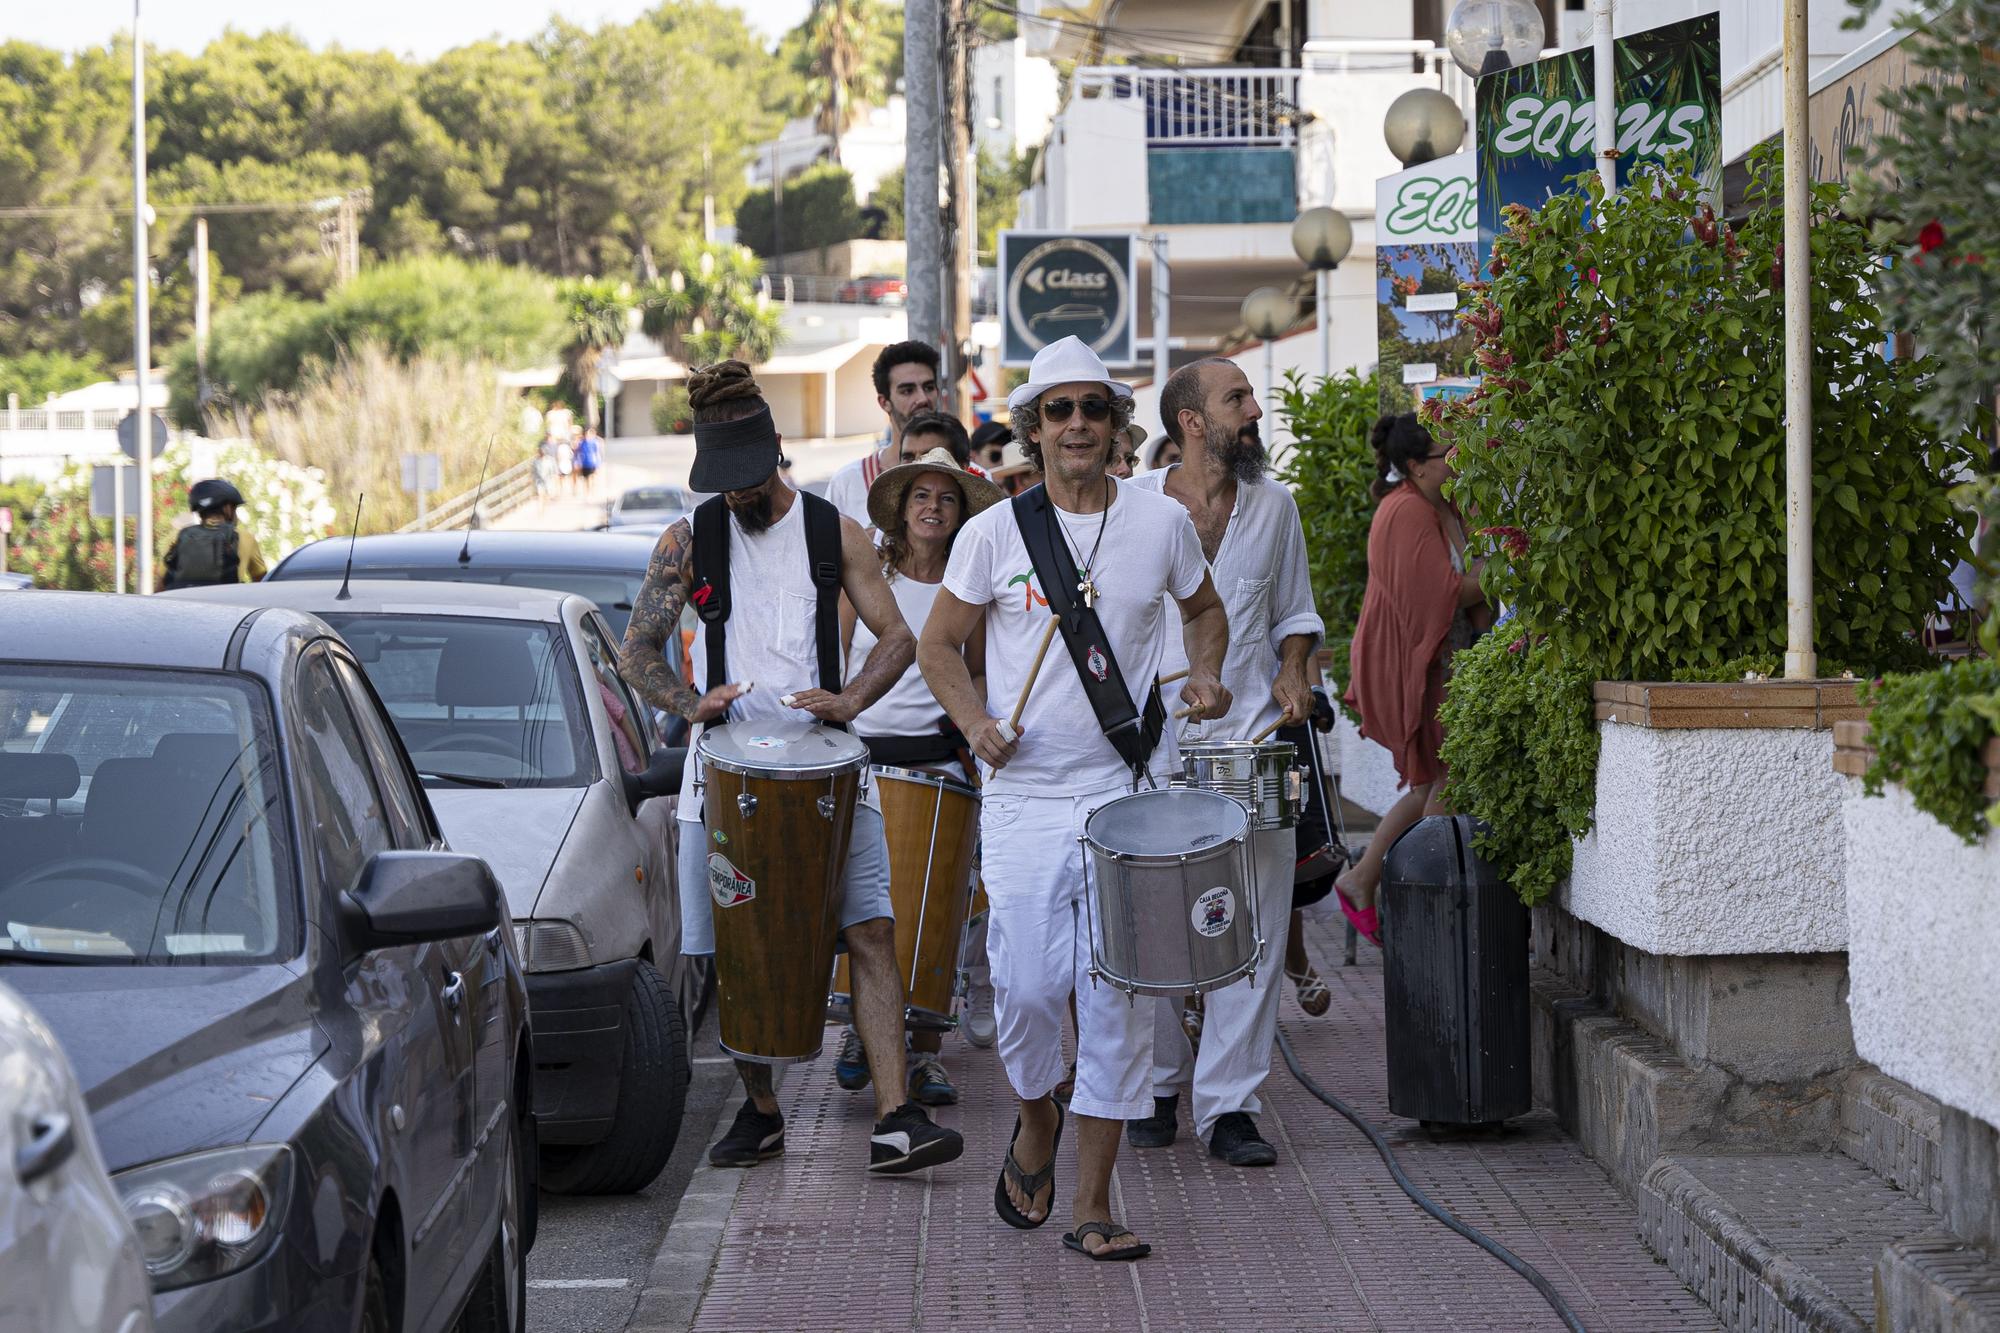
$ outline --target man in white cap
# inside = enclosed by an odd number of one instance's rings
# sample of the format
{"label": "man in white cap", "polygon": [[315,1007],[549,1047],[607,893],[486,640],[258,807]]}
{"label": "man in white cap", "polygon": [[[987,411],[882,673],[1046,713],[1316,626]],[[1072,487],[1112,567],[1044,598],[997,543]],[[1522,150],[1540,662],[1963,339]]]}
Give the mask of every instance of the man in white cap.
{"label": "man in white cap", "polygon": [[[980,824],[999,1050],[1021,1109],[995,1194],[996,1212],[1016,1228],[1038,1228],[1053,1212],[1055,1158],[1064,1120],[1052,1093],[1067,1074],[1061,1036],[1069,994],[1076,989],[1078,1061],[1071,1110],[1078,1120],[1078,1168],[1066,1246],[1094,1259],[1141,1259],[1151,1249],[1110,1215],[1109,1182],[1123,1123],[1151,1110],[1152,1007],[1083,977],[1092,960],[1082,909],[1082,854],[1077,839],[1090,813],[1147,778],[1162,785],[1178,763],[1154,689],[1170,628],[1166,598],[1174,598],[1191,673],[1180,697],[1197,715],[1226,716],[1231,700],[1220,679],[1229,629],[1186,510],[1164,496],[1137,490],[1106,473],[1114,440],[1129,419],[1131,390],[1115,382],[1093,350],[1072,336],[1043,348],[1009,403],[1017,435],[1046,482],[970,520],[960,532],[920,642],[919,663],[934,694],[970,742],[986,776]],[[1069,652],[1053,646],[1039,676],[1033,670],[1051,618],[1050,592],[1077,637]],[[961,648],[983,623],[986,635],[987,694],[975,691]],[[1067,585],[1045,586],[1037,567],[1057,569]],[[1025,699],[1018,732],[1006,718]]]}
{"label": "man in white cap", "polygon": [[[1213,357],[1176,370],[1162,388],[1160,405],[1168,436],[1185,452],[1179,465],[1144,473],[1133,485],[1178,501],[1191,516],[1232,630],[1222,678],[1237,704],[1226,719],[1189,720],[1179,739],[1186,741],[1252,740],[1279,723],[1301,724],[1311,713],[1309,667],[1324,628],[1312,599],[1305,543],[1297,505],[1285,486],[1267,477],[1268,457],[1256,424],[1262,415],[1254,389],[1239,366]],[[1234,1166],[1274,1165],[1277,1151],[1257,1133],[1258,1090],[1269,1072],[1293,894],[1295,830],[1256,829],[1252,841],[1258,920],[1265,951],[1254,981],[1240,981],[1207,994],[1198,1054],[1191,1051],[1179,1018],[1180,998],[1155,999],[1154,1111],[1126,1128],[1130,1143],[1139,1148],[1167,1147],[1177,1137],[1179,1089],[1191,1085],[1194,1127],[1214,1156]],[[1170,648],[1169,672],[1182,665]]]}

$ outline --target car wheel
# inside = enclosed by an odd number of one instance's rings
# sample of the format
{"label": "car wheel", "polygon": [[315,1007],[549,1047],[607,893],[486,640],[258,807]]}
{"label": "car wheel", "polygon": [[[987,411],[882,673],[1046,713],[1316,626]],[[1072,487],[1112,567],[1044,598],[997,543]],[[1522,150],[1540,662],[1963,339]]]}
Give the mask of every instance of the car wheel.
{"label": "car wheel", "polygon": [[365,1280],[362,1294],[359,1333],[394,1333],[394,1325],[389,1305],[389,1286],[378,1257],[371,1254],[368,1260]]}
{"label": "car wheel", "polygon": [[683,1013],[662,975],[649,963],[640,961],[635,969],[624,1007],[624,1040],[619,1091],[610,1135],[595,1145],[543,1149],[541,1183],[549,1191],[562,1194],[611,1194],[636,1192],[652,1182],[670,1157],[680,1129],[689,1074]]}
{"label": "car wheel", "polygon": [[499,1220],[491,1248],[457,1324],[457,1333],[526,1333],[526,1248],[523,1223],[528,1204],[522,1193],[521,1144],[516,1124],[510,1121],[504,1147],[508,1157],[501,1177],[503,1193]]}

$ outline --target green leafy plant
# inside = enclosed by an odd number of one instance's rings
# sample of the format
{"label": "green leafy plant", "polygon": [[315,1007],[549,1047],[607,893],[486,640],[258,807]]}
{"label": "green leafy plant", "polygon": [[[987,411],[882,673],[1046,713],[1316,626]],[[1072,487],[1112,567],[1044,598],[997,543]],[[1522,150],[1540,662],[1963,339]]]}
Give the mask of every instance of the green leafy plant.
{"label": "green leafy plant", "polygon": [[1873,687],[1863,686],[1860,693],[1871,706],[1870,739],[1876,753],[1864,778],[1865,791],[1874,796],[1890,781],[1907,789],[1915,805],[1969,843],[1975,843],[1990,828],[1993,814],[1983,793],[1987,772],[1983,751],[2000,721],[2000,664],[1990,659],[1966,659],[1918,674],[1888,676]]}
{"label": "green leafy plant", "polygon": [[696,366],[735,356],[757,364],[769,358],[782,339],[782,313],[758,288],[764,266],[749,249],[741,246],[706,245],[697,242],[684,245],[676,255],[673,269],[665,276],[642,285],[638,297],[642,331],[661,342],[667,353]]}
{"label": "green leafy plant", "polygon": [[1553,646],[1491,634],[1453,658],[1453,674],[1440,715],[1445,736],[1440,755],[1449,771],[1449,795],[1457,807],[1477,815],[1486,824],[1477,847],[1499,867],[1525,902],[1532,904],[1548,897],[1571,869],[1572,839],[1588,832],[1592,821],[1599,740],[1592,709],[1592,689],[1597,673],[1587,665],[1564,661]]}
{"label": "green leafy plant", "polygon": [[739,205],[736,218],[739,238],[761,256],[818,250],[861,236],[864,230],[851,175],[844,167],[821,163],[785,180],[781,211],[768,187],[750,191]]}
{"label": "green leafy plant", "polygon": [[[1351,370],[1308,384],[1296,371],[1287,373],[1280,395],[1280,411],[1295,442],[1279,473],[1296,498],[1306,541],[1312,586],[1325,629],[1324,645],[1332,656],[1332,676],[1344,692],[1350,673],[1349,654],[1366,584],[1368,535],[1376,504],[1370,488],[1378,475],[1369,436],[1380,393],[1377,379]],[[1357,725],[1360,719],[1343,701],[1339,705]]]}
{"label": "green leafy plant", "polygon": [[691,406],[688,394],[683,384],[675,383],[660,386],[651,400],[651,418],[655,431],[660,434],[685,434],[691,427]]}

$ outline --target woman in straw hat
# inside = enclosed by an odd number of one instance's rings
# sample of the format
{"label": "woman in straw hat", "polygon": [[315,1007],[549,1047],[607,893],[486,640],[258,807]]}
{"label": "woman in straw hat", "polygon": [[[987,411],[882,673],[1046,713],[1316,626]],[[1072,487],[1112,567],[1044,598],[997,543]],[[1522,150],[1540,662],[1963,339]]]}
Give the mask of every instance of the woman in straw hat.
{"label": "woman in straw hat", "polygon": [[[950,549],[965,520],[1005,498],[996,485],[963,469],[947,448],[936,447],[914,460],[882,471],[868,490],[868,513],[879,533],[883,573],[911,631],[919,632],[940,589]],[[921,673],[912,669],[855,720],[854,731],[869,746],[874,762],[898,767],[935,770],[967,782],[974,776],[968,745],[932,695]],[[914,1032],[908,1080],[911,1098],[929,1106],[953,1104],[958,1097],[938,1056],[942,1044],[937,1032]],[[836,1070],[837,1081],[851,1091],[866,1087],[870,1073],[857,1035],[851,1029],[844,1036]],[[875,638],[843,598],[840,619],[851,663],[866,660]],[[991,1044],[990,1000],[983,1014],[968,1014],[968,1037]],[[984,675],[983,638],[966,645],[967,666],[976,680]]]}

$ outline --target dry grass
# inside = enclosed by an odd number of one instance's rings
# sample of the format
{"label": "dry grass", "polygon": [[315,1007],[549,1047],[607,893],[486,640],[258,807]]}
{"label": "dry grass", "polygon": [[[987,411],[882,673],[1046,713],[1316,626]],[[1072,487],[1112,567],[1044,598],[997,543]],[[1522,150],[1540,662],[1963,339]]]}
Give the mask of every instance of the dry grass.
{"label": "dry grass", "polygon": [[[249,423],[251,436],[262,448],[287,461],[324,469],[344,529],[353,519],[354,496],[366,493],[362,532],[390,532],[415,518],[415,496],[402,491],[401,456],[432,451],[440,456],[443,488],[431,497],[432,505],[476,487],[488,442],[492,444],[491,472],[496,474],[532,455],[537,437],[517,391],[500,385],[491,365],[429,356],[402,362],[375,345],[361,345],[294,392],[274,397]],[[228,434],[237,423],[217,419],[211,431]]]}

